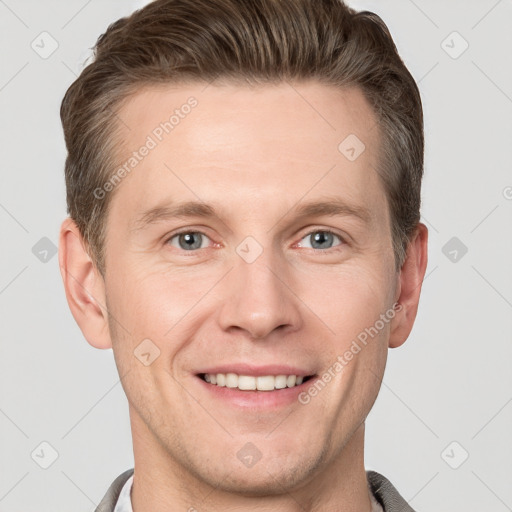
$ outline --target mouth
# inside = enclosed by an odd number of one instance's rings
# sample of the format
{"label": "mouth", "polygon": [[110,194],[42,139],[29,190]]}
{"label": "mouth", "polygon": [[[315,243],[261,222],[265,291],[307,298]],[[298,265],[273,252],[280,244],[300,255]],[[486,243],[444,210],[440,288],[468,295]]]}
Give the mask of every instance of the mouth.
{"label": "mouth", "polygon": [[273,418],[272,414],[284,407],[288,407],[299,404],[298,395],[318,377],[318,373],[313,370],[311,366],[307,366],[271,363],[257,365],[244,362],[232,362],[209,367],[197,368],[194,374],[196,382],[209,399],[213,400],[228,410],[247,413],[248,417],[242,416],[241,421],[247,421],[252,413],[257,413],[260,420],[263,418],[262,414],[269,413],[269,422]]}
{"label": "mouth", "polygon": [[277,391],[300,386],[316,376],[314,375],[279,374],[275,375],[247,375],[232,373],[201,373],[196,375],[205,382],[215,387],[232,389],[242,391]]}

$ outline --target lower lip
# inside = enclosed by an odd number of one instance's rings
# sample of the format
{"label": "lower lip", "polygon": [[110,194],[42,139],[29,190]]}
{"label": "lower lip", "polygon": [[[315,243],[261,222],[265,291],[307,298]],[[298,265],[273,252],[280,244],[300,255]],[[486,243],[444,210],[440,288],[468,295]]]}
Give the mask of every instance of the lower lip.
{"label": "lower lip", "polygon": [[225,404],[234,406],[238,408],[251,409],[274,409],[289,405],[295,402],[298,403],[298,395],[311,385],[315,381],[315,376],[299,385],[292,388],[285,388],[272,391],[263,391],[253,390],[247,391],[234,388],[222,387],[208,383],[196,375],[196,378],[205,389],[208,392],[217,399],[223,401]]}

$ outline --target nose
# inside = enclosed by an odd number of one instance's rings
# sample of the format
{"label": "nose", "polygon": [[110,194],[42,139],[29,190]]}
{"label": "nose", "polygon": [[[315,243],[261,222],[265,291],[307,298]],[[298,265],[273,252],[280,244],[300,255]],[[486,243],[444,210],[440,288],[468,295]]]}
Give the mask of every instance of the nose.
{"label": "nose", "polygon": [[295,331],[301,327],[300,300],[293,291],[289,268],[287,263],[277,256],[271,254],[271,251],[266,249],[256,260],[250,263],[239,257],[234,258],[234,267],[223,280],[222,299],[218,318],[221,328],[225,331],[240,329],[246,332],[251,338],[258,339],[267,338],[274,330],[289,331]]}

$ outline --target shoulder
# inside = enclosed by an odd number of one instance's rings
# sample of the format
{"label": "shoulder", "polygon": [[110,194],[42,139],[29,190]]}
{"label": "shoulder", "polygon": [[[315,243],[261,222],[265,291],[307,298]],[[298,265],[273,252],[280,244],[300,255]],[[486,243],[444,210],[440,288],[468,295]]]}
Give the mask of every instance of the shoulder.
{"label": "shoulder", "polygon": [[376,499],[382,506],[385,512],[414,512],[414,511],[404,498],[400,495],[398,491],[388,479],[382,475],[374,471],[366,471],[367,479],[371,490]]}

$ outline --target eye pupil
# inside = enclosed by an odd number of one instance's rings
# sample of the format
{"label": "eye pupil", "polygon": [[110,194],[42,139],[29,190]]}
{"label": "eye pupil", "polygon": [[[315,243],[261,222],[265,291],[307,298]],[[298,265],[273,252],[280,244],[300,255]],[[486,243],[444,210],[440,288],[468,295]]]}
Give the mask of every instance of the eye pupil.
{"label": "eye pupil", "polygon": [[321,245],[326,243],[327,242],[332,241],[333,236],[332,233],[327,232],[323,231],[317,231],[313,236],[314,241],[313,246],[315,249],[314,244],[316,244],[317,243]]}
{"label": "eye pupil", "polygon": [[[200,233],[190,232],[192,233],[186,233],[182,234],[179,236],[180,246],[181,246],[181,242],[184,241],[186,246],[182,246],[185,250],[196,249],[201,247]],[[194,242],[194,237],[196,237],[196,239]]]}

